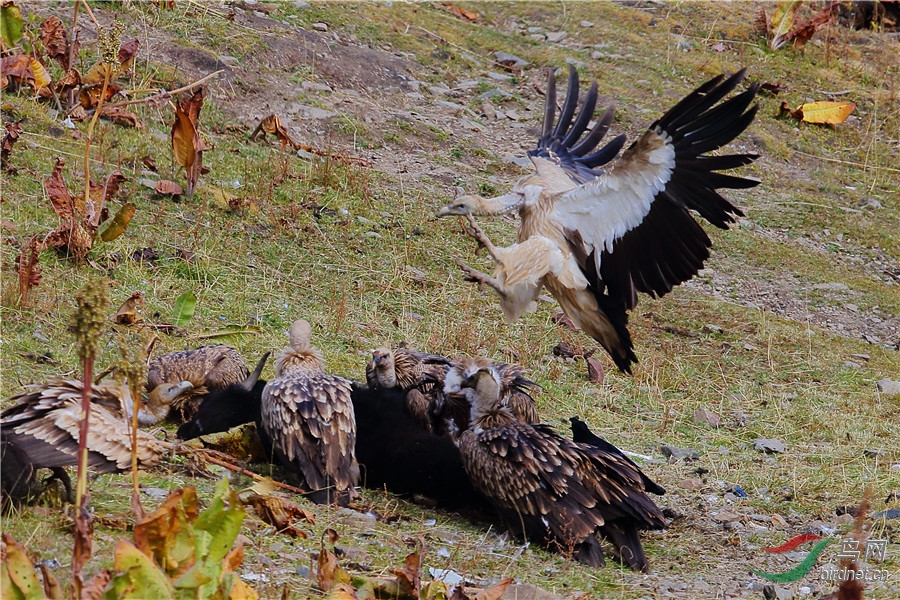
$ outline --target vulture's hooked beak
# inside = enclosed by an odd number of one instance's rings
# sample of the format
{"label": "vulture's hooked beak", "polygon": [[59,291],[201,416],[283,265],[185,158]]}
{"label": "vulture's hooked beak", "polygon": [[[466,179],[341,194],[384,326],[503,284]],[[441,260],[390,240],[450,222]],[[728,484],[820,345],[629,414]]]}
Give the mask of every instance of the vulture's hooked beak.
{"label": "vulture's hooked beak", "polygon": [[193,384],[188,381],[180,381],[182,382],[163,384],[159,386],[153,392],[157,392],[159,400],[166,404],[170,404],[179,396],[188,391],[193,389]]}

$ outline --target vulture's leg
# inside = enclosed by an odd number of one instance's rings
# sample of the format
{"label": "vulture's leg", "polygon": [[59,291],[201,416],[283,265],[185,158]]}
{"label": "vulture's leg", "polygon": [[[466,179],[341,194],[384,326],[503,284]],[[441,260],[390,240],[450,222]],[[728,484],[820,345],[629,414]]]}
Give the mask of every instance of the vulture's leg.
{"label": "vulture's leg", "polygon": [[480,248],[484,247],[497,264],[501,264],[496,248],[483,231],[477,224],[474,217],[470,214],[465,214],[469,224],[466,228],[466,232],[478,242]]}
{"label": "vulture's leg", "polygon": [[470,267],[460,259],[456,257],[455,261],[466,274],[466,280],[478,283],[481,290],[483,291],[485,284],[493,289],[502,297],[506,298],[506,292],[501,284],[497,279]]}

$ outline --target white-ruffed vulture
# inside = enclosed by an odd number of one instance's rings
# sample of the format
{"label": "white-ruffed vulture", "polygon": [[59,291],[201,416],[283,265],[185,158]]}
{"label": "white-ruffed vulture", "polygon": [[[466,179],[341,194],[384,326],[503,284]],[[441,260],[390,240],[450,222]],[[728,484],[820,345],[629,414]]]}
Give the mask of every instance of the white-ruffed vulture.
{"label": "white-ruffed vulture", "polygon": [[520,423],[499,400],[500,378],[495,369],[488,367],[479,370],[461,383],[462,387],[474,390],[471,427],[460,436],[459,447],[464,466],[474,486],[494,504],[507,528],[515,535],[563,552],[571,552],[574,558],[591,566],[603,566],[604,558],[596,533],[609,539],[614,545],[621,560],[635,570],[648,571],[649,566],[639,538],[639,530],[664,528],[666,524],[661,511],[648,495],[643,476],[639,469],[617,451],[613,452],[595,445],[580,444],[563,437],[546,425]]}
{"label": "white-ruffed vulture", "polygon": [[442,382],[446,373],[450,367],[450,360],[445,357],[404,348],[391,349],[384,347],[371,351],[373,358],[366,364],[366,379],[370,389],[399,390],[403,393],[407,409],[412,416],[423,428],[433,431],[432,423],[436,416],[435,412],[443,405],[442,390]]}
{"label": "white-ruffed vulture", "polygon": [[290,346],[283,349],[277,359],[274,379],[268,381],[262,393],[261,406],[261,434],[269,437],[275,455],[283,466],[302,476],[312,493],[310,497],[314,502],[347,504],[354,494],[353,487],[358,483],[359,471],[355,455],[356,426],[351,393],[352,385],[349,380],[325,373],[323,358],[318,349],[310,346],[311,326],[304,320],[296,320],[290,330]]}
{"label": "white-ruffed vulture", "polygon": [[249,373],[244,357],[234,348],[226,345],[210,345],[190,350],[167,353],[153,359],[149,362],[147,389],[148,393],[160,385],[187,380],[193,384],[193,389],[174,400],[169,412],[169,419],[174,422],[183,423],[192,420],[201,401],[208,393],[224,389],[229,385],[242,382],[248,377]]}
{"label": "white-ruffed vulture", "polygon": [[517,420],[523,423],[539,423],[539,417],[534,400],[530,394],[530,390],[541,386],[525,377],[525,369],[518,364],[506,363],[495,363],[486,357],[458,357],[452,361],[452,365],[443,382],[445,405],[439,416],[443,419],[442,433],[456,441],[460,434],[470,426],[472,405],[475,391],[462,385],[462,382],[483,368],[493,368],[500,378],[499,402],[506,407]]}
{"label": "white-ruffed vulture", "polygon": [[[0,438],[2,442],[4,487],[11,497],[18,497],[17,491],[28,485],[38,468],[50,468],[70,487],[62,467],[77,465],[81,417],[81,400],[83,384],[80,380],[52,376],[48,382],[29,386],[29,391],[10,398],[15,404],[0,413]],[[128,387],[112,381],[92,385],[87,446],[89,467],[100,473],[129,470],[131,466],[131,416],[133,409],[132,397]],[[139,425],[152,425],[165,418],[172,400],[190,388],[190,382],[178,382],[159,386],[140,405],[138,413]],[[138,462],[143,467],[153,466],[160,462],[169,445],[138,429],[137,436]]]}
{"label": "white-ruffed vulture", "polygon": [[[613,119],[611,107],[587,130],[597,102],[597,84],[592,84],[576,117],[579,84],[576,70],[570,66],[568,93],[558,120],[556,114],[555,76],[550,72],[542,132],[535,149],[527,152],[537,172],[520,179],[509,193],[490,199],[466,194],[440,210],[439,216],[464,215],[470,220],[469,233],[487,248],[498,267],[493,277],[458,262],[471,280],[493,288],[499,295],[502,310],[509,321],[535,309],[542,286],[547,288],[570,319],[604,347],[620,370],[628,373],[636,359],[627,325],[628,311],[637,304],[637,291],[660,297],[698,273],[709,254],[711,240],[691,214],[691,210],[723,230],[743,213],[716,190],[750,188],[760,181],[721,173],[753,162],[757,154],[708,155],[732,141],[753,121],[758,106],[750,106],[759,88],[756,84],[720,103],[745,77],[745,71],[713,77],[671,108],[614,162],[626,138],[622,134],[597,150]],[[476,225],[473,216],[505,214],[516,211],[521,218],[516,245],[496,248]]]}

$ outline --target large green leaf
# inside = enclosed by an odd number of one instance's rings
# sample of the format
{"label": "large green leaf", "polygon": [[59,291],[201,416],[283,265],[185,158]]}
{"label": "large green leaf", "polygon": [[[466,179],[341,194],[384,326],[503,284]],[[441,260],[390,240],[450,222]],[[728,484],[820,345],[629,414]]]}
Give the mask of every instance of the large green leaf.
{"label": "large green leaf", "polygon": [[0,9],[0,34],[7,48],[15,47],[22,38],[23,25],[23,21],[19,7],[14,2],[4,3]]}
{"label": "large green leaf", "polygon": [[6,545],[6,553],[0,569],[0,597],[12,600],[36,600],[44,597],[43,588],[37,578],[34,567],[28,557],[24,547],[15,542],[13,538],[4,533],[3,538]]}
{"label": "large green leaf", "polygon": [[155,598],[173,598],[176,592],[164,572],[146,555],[131,543],[125,540],[120,540],[116,546],[114,564],[116,575],[113,580],[111,590],[117,599],[132,598],[138,599]]}
{"label": "large green leaf", "polygon": [[191,290],[182,294],[176,299],[174,309],[175,325],[179,327],[183,327],[187,325],[194,315],[197,302],[197,298]]}

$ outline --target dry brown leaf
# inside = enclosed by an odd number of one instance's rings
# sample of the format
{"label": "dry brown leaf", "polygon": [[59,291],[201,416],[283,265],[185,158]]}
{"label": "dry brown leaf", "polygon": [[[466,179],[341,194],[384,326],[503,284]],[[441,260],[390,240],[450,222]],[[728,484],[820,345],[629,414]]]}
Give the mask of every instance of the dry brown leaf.
{"label": "dry brown leaf", "polygon": [[479,13],[472,12],[448,2],[441,4],[448,12],[460,18],[473,22],[478,21],[480,17]]}
{"label": "dry brown leaf", "polygon": [[56,213],[61,219],[68,220],[73,219],[73,199],[62,177],[62,170],[65,165],[65,159],[60,157],[56,162],[49,178],[45,179],[43,183],[44,189],[47,194]]}
{"label": "dry brown leaf", "polygon": [[770,30],[772,34],[772,38],[770,41],[770,46],[773,50],[777,50],[790,40],[786,37],[792,28],[796,15],[797,10],[801,4],[801,0],[781,0],[777,5],[773,12],[769,21]]}
{"label": "dry brown leaf", "polygon": [[326,549],[323,542],[319,552],[317,563],[317,585],[322,591],[327,592],[331,590],[336,584],[336,577],[340,568],[338,565],[336,556],[330,551]]}
{"label": "dry brown leaf", "polygon": [[200,174],[202,163],[202,153],[205,147],[199,135],[199,115],[205,91],[201,88],[188,98],[179,102],[176,108],[176,118],[171,131],[171,139],[174,156],[179,165],[185,168],[187,180],[187,194],[191,196]]}
{"label": "dry brown leaf", "polygon": [[808,123],[837,125],[844,122],[849,115],[853,112],[856,106],[854,102],[843,102],[822,101],[800,105],[798,110],[802,112],[801,120]]}
{"label": "dry brown leaf", "polygon": [[41,244],[37,237],[32,237],[22,249],[16,260],[15,269],[18,275],[19,290],[20,300],[23,305],[27,304],[28,292],[40,283],[42,268],[38,263]]}
{"label": "dry brown leaf", "polygon": [[91,67],[86,75],[82,78],[84,83],[91,85],[101,84],[107,77],[111,80],[115,72],[113,67],[101,60],[96,63]]}
{"label": "dry brown leaf", "polygon": [[250,495],[243,502],[252,506],[259,518],[275,527],[277,531],[296,537],[307,538],[307,534],[293,525],[299,521],[304,521],[314,524],[314,516],[300,506],[290,500],[270,495],[262,495],[254,493]]}
{"label": "dry brown leaf", "polygon": [[79,92],[79,102],[85,110],[89,110],[97,106],[102,98],[104,102],[109,101],[112,97],[121,92],[121,87],[113,84],[106,85],[106,92],[104,96],[103,91],[103,83],[94,83],[82,87]]}
{"label": "dry brown leaf", "polygon": [[397,577],[397,581],[403,593],[407,594],[414,597],[418,597],[421,581],[420,572],[422,564],[422,557],[420,552],[413,552],[406,556],[403,569],[399,570],[392,569],[391,572]]}
{"label": "dry brown leaf", "polygon": [[356,591],[351,585],[345,584],[339,584],[333,587],[328,597],[328,600],[360,600],[356,593]]}
{"label": "dry brown leaf", "polygon": [[4,123],[6,131],[3,136],[0,146],[0,164],[5,165],[7,164],[12,147],[23,131],[22,123],[24,119],[20,119],[16,121]]}
{"label": "dry brown leaf", "polygon": [[114,320],[116,324],[127,325],[132,325],[143,320],[139,310],[144,307],[143,292],[135,292],[121,305],[114,316]]}
{"label": "dry brown leaf", "polygon": [[14,56],[5,57],[0,60],[0,72],[4,76],[3,88],[7,87],[8,83],[11,81],[21,86],[22,85],[30,84],[34,79],[34,75],[31,64],[31,56],[23,54],[13,55]]}
{"label": "dry brown leaf", "polygon": [[261,130],[264,139],[265,134],[274,134],[281,143],[283,148],[288,144],[295,149],[301,147],[290,136],[277,114],[272,114],[262,119],[250,137],[252,142]]}
{"label": "dry brown leaf", "polygon": [[146,155],[141,158],[141,163],[150,170],[154,172],[158,172],[158,168],[155,160],[151,155]]}
{"label": "dry brown leaf", "polygon": [[82,589],[81,600],[99,600],[103,598],[106,587],[112,579],[112,572],[108,569],[102,569],[87,582]]}
{"label": "dry brown leaf", "polygon": [[[57,579],[49,569],[44,561],[38,564],[42,575],[44,592],[46,597],[51,600],[64,600],[64,595],[62,589]],[[82,594],[82,598],[85,598],[84,594]]]}
{"label": "dry brown leaf", "polygon": [[71,90],[76,88],[82,84],[80,73],[74,68],[66,71],[62,78],[57,81],[56,86],[56,90],[58,94],[64,94]]}
{"label": "dry brown leaf", "polygon": [[62,21],[56,16],[50,16],[41,23],[41,40],[49,58],[56,60],[65,71],[69,70],[69,61],[70,51],[67,31],[63,25]]}
{"label": "dry brown leaf", "polygon": [[499,582],[489,587],[476,594],[473,600],[499,600],[502,596],[508,586],[512,584],[514,580],[511,578],[506,578]]}
{"label": "dry brown leaf", "polygon": [[224,572],[234,572],[241,565],[245,555],[243,542],[239,541],[234,546],[226,555],[223,560],[222,567]]}
{"label": "dry brown leaf", "polygon": [[159,180],[155,183],[154,190],[155,192],[162,195],[179,196],[183,194],[184,192],[183,188],[175,182],[168,180]]}
{"label": "dry brown leaf", "polygon": [[140,42],[139,39],[135,39],[124,43],[119,48],[117,57],[119,62],[118,75],[128,70],[131,66],[140,46]]}
{"label": "dry brown leaf", "polygon": [[104,104],[100,112],[101,116],[117,124],[143,130],[144,126],[137,115],[120,106],[108,105]]}
{"label": "dry brown leaf", "polygon": [[795,27],[786,35],[786,39],[792,42],[795,47],[802,52],[807,41],[814,35],[817,30],[831,22],[832,18],[840,2],[833,2],[824,8],[811,18]]}

